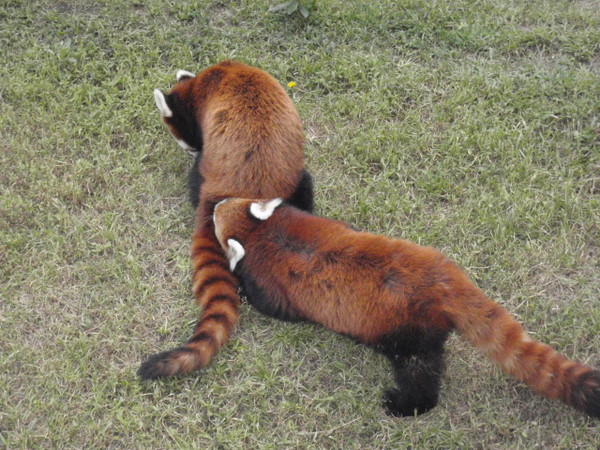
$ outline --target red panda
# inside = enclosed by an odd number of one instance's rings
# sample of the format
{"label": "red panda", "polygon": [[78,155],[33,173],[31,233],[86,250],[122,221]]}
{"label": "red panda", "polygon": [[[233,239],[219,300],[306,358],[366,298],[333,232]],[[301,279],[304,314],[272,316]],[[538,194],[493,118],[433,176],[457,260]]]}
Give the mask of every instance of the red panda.
{"label": "red panda", "polygon": [[443,362],[444,342],[454,329],[508,373],[548,398],[556,398],[596,418],[600,418],[600,371],[567,359],[548,346],[530,338],[513,316],[483,294],[457,265],[433,248],[423,247],[405,240],[388,238],[354,230],[344,223],[312,215],[286,204],[280,199],[266,201],[228,198],[217,205],[214,214],[216,235],[227,255],[231,269],[239,277],[243,291],[252,305],[265,314],[286,320],[306,320],[318,323],[373,347],[387,356],[393,366],[397,387],[384,393],[384,405],[390,414],[402,416],[424,413],[437,405]]}
{"label": "red panda", "polygon": [[158,89],[154,91],[155,101],[163,121],[180,146],[194,154],[195,158],[189,178],[190,194],[193,205],[196,209],[196,224],[192,239],[192,289],[202,313],[191,338],[180,347],[154,355],[141,364],[138,375],[145,380],[187,373],[206,366],[217,352],[228,340],[239,315],[238,280],[228,271],[225,256],[215,236],[212,218],[214,205],[224,198],[232,196],[253,197],[282,197],[302,209],[310,211],[313,206],[312,178],[304,168],[304,137],[300,118],[290,98],[276,80],[264,71],[238,62],[226,60],[203,71],[196,76],[188,71],[178,71],[176,84],[166,96]]}

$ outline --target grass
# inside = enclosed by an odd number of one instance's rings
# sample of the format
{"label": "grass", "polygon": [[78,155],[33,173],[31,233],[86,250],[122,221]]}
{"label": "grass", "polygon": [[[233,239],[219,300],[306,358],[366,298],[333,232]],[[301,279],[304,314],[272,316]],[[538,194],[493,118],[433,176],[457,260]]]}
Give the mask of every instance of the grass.
{"label": "grass", "polygon": [[600,367],[600,101],[600,12],[593,1],[544,0],[356,2],[322,0],[307,20],[267,13],[269,1],[89,2],[40,0],[0,3],[0,298],[0,445],[9,448],[67,447],[326,448],[476,447],[481,448],[596,448],[600,446],[599,424],[558,403],[543,399],[502,375],[460,339],[450,339],[440,405],[430,413],[413,419],[390,419],[380,407],[380,394],[393,381],[385,359],[349,340],[309,324],[294,325],[273,321],[244,306],[236,336],[206,371],[185,378],[142,384],[134,374],[144,356],[177,345],[186,339],[197,314],[190,293],[189,242],[194,218],[185,193],[186,172],[191,162],[162,127],[152,99],[153,88],[169,89],[177,69],[198,70],[231,56],[267,70],[283,83],[297,82],[290,92],[306,125],[308,166],[315,178],[318,212],[378,233],[403,237],[440,248],[460,263],[486,292],[518,316],[534,336],[574,359]]}

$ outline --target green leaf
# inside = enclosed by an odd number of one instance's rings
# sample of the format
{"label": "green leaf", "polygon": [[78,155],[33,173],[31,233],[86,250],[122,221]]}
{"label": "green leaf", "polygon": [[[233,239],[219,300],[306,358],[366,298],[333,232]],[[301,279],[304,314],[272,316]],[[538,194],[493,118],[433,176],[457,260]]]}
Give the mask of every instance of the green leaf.
{"label": "green leaf", "polygon": [[298,5],[299,6],[297,1],[291,1],[288,6],[286,10],[286,13],[289,15],[295,12],[298,9]]}
{"label": "green leaf", "polygon": [[292,1],[289,1],[272,6],[268,9],[268,12],[275,12],[281,10],[285,8],[288,8],[290,4],[295,3],[295,0],[290,0]]}

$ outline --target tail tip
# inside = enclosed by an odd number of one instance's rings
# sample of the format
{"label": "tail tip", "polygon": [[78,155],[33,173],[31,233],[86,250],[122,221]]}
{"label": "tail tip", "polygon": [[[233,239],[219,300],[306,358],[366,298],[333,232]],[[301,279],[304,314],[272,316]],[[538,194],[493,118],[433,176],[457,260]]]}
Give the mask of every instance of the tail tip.
{"label": "tail tip", "polygon": [[593,418],[600,419],[600,370],[591,370],[581,375],[576,386],[573,387],[571,394],[571,402],[574,407],[582,411]]}
{"label": "tail tip", "polygon": [[153,355],[143,362],[138,369],[137,374],[142,380],[155,380],[189,372],[189,362],[185,361],[192,351],[184,347],[174,349]]}

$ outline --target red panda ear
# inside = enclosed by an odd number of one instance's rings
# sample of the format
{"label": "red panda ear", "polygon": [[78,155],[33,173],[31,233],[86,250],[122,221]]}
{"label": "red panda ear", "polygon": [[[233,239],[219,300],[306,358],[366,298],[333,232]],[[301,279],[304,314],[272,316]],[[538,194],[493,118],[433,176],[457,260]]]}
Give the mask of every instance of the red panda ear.
{"label": "red panda ear", "polygon": [[227,197],[223,199],[218,202],[215,206],[215,211],[216,209],[219,205],[220,205],[224,203],[230,199],[231,198]]}
{"label": "red panda ear", "polygon": [[182,80],[191,78],[195,77],[195,74],[185,70],[178,70],[176,74],[176,78],[177,82],[181,81]]}
{"label": "red panda ear", "polygon": [[169,107],[167,103],[166,99],[163,93],[158,89],[154,89],[154,98],[158,109],[161,115],[161,117],[165,117],[169,118],[173,116],[173,112]]}
{"label": "red panda ear", "polygon": [[245,251],[242,245],[239,241],[231,238],[227,240],[228,247],[226,251],[230,266],[230,270],[233,272],[237,264],[245,255]]}
{"label": "red panda ear", "polygon": [[253,216],[260,220],[266,220],[272,215],[275,210],[283,201],[280,197],[266,202],[256,202],[252,203],[249,210],[252,216]]}

